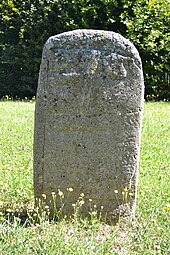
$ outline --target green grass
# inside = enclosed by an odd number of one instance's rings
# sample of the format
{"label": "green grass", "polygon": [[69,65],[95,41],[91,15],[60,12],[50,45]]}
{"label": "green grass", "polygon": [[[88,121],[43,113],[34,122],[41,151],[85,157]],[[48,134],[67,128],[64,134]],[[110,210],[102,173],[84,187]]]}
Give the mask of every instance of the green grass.
{"label": "green grass", "polygon": [[32,167],[33,155],[32,151],[33,141],[33,121],[34,105],[33,103],[19,102],[1,102],[0,105],[0,197],[1,203],[3,202],[7,203],[11,206],[16,206],[16,204],[24,204],[29,201],[33,198],[32,177]]}
{"label": "green grass", "polygon": [[[170,103],[145,103],[142,133],[141,150],[141,158],[139,168],[139,180],[137,206],[135,219],[125,223],[121,220],[119,224],[115,226],[110,226],[97,220],[94,214],[90,221],[86,219],[82,220],[77,217],[69,220],[62,218],[57,222],[49,222],[48,218],[42,216],[39,223],[36,223],[32,214],[33,196],[33,182],[32,163],[33,159],[32,150],[33,142],[34,102],[15,102],[7,101],[5,102],[0,102],[0,208],[0,254],[5,255],[19,254],[26,255],[38,254],[51,255],[73,254],[77,255],[110,254],[114,255],[118,254],[129,255],[141,254],[145,255],[166,254],[170,254],[170,183]],[[22,211],[26,209],[29,216],[23,226],[20,222],[23,220]]]}

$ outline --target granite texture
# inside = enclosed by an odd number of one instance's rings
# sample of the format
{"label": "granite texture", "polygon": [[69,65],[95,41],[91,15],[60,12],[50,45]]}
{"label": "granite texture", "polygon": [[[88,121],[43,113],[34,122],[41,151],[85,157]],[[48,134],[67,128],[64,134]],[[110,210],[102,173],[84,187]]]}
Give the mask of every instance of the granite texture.
{"label": "granite texture", "polygon": [[[59,188],[67,196],[67,188],[74,188],[65,206],[65,213],[70,215],[73,211],[72,205],[78,198],[83,191],[85,203],[82,208],[82,212],[88,213],[89,207],[89,199],[97,205],[98,211],[104,205],[103,214],[107,213],[107,218],[112,221],[122,215],[130,215],[134,213],[137,187],[141,121],[144,93],[144,86],[141,62],[138,52],[132,43],[117,33],[97,30],[76,30],[51,37],[46,42],[43,50],[37,94],[35,117],[34,156],[34,186],[36,199],[41,199],[42,194],[46,194],[48,203],[52,212],[50,203],[52,191],[57,193]],[[60,206],[60,201],[58,197],[56,205]]]}

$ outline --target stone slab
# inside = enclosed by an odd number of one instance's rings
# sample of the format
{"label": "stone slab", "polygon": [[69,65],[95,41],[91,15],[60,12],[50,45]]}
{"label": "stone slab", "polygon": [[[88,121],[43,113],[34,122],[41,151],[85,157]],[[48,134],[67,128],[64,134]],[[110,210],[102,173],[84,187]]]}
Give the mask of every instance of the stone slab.
{"label": "stone slab", "polygon": [[[138,52],[132,43],[117,33],[97,30],[76,30],[50,37],[45,44],[42,56],[36,102],[34,145],[34,187],[36,199],[41,199],[43,193],[47,195],[47,203],[50,204],[51,192],[57,192],[59,188],[66,196],[68,187],[74,189],[65,207],[65,213],[70,214],[73,210],[72,204],[77,200],[82,192],[85,193],[83,211],[87,213],[89,209],[88,200],[92,199],[99,209],[104,206],[103,212],[110,219],[126,214],[134,214],[137,187],[141,121],[144,93],[144,85],[141,61]],[[60,198],[57,203],[60,207]]]}

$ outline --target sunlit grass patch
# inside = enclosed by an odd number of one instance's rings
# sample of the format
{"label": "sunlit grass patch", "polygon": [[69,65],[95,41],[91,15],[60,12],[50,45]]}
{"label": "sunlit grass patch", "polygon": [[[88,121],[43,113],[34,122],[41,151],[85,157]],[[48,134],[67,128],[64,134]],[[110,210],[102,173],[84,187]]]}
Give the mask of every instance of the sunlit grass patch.
{"label": "sunlit grass patch", "polygon": [[[33,195],[33,154],[32,154],[33,142],[34,102],[6,101],[0,103],[0,254],[4,255],[33,254],[58,255],[77,254],[75,255],[90,254],[134,255],[141,254],[145,255],[160,254],[170,254],[170,244],[169,240],[170,232],[170,193],[169,189],[170,185],[170,103],[145,103],[142,133],[140,166],[139,167],[139,179],[137,203],[136,218],[125,222],[121,219],[119,223],[115,226],[110,226],[103,222],[97,220],[97,208],[93,205],[90,212],[91,219],[82,219],[79,215],[76,210],[83,202],[83,194],[79,194],[81,198],[78,204],[74,203],[75,213],[75,217],[71,218],[62,217],[58,220],[49,220],[48,216],[48,208],[45,208],[47,215],[39,215],[39,222],[37,219],[37,212],[33,205],[34,200]],[[60,189],[57,194],[62,199],[67,196]],[[72,192],[72,188],[68,187],[68,192]],[[122,194],[126,197],[126,188]],[[115,195],[120,191],[116,190]]]}
{"label": "sunlit grass patch", "polygon": [[34,104],[29,103],[17,102],[10,102],[0,102],[0,200],[9,204],[10,205],[13,203],[21,204],[33,200],[33,191],[32,182],[33,184],[32,175],[33,177],[32,171],[33,155],[32,151],[33,143],[33,120]]}

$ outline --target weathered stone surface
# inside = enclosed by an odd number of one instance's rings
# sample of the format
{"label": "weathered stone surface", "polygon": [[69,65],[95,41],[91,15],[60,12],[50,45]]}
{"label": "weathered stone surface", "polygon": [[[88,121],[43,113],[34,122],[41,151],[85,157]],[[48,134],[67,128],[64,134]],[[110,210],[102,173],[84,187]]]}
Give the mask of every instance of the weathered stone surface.
{"label": "weathered stone surface", "polygon": [[109,220],[121,214],[130,214],[134,213],[137,185],[137,170],[139,155],[140,129],[141,123],[141,112],[143,105],[143,94],[144,88],[141,61],[137,50],[128,40],[113,32],[94,30],[76,30],[48,38],[43,50],[36,104],[35,121],[34,156],[34,176],[35,198],[41,198],[42,193],[47,194],[47,204],[51,198],[51,192],[57,193],[59,189],[67,195],[67,188],[72,187],[74,190],[69,198],[65,208],[66,213],[72,213],[72,203],[76,201],[81,193],[85,194],[84,212],[88,211],[88,200],[92,199],[98,208],[104,206],[103,212],[107,213]]}

